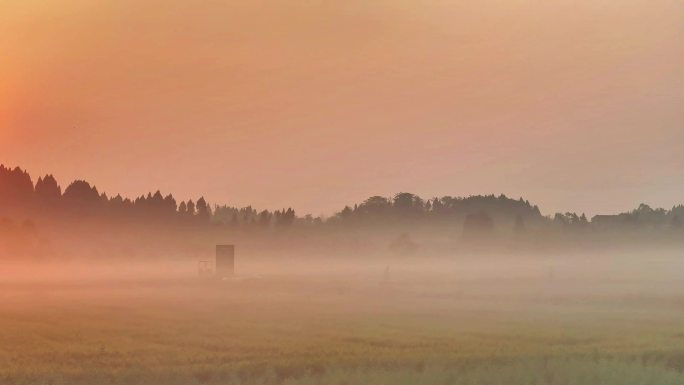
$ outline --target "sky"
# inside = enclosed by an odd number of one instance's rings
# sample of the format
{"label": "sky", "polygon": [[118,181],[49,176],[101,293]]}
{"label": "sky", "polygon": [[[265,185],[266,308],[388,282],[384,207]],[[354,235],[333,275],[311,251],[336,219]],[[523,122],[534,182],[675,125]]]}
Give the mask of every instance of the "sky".
{"label": "sky", "polygon": [[642,202],[667,208],[684,201],[684,2],[673,0],[494,0],[200,1],[0,0],[0,163],[25,168],[35,176],[52,172],[64,186],[74,179],[86,179],[110,195],[135,196],[160,189],[182,199],[204,196],[213,203],[273,209],[292,206],[298,213],[329,214],[368,197],[409,191],[424,197],[500,193],[538,203],[543,213],[574,211],[592,214],[629,210]]}

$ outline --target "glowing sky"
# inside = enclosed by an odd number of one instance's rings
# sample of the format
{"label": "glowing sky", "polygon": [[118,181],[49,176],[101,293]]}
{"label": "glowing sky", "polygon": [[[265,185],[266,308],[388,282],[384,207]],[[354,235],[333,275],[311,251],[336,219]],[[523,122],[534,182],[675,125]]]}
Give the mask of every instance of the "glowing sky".
{"label": "glowing sky", "polygon": [[25,167],[34,175],[52,172],[62,183],[84,177],[111,194],[137,195],[158,188],[184,199],[204,195],[212,202],[273,208],[292,206],[300,213],[327,213],[370,196],[409,191],[425,196],[503,193],[537,202],[545,213],[561,211],[609,212],[631,208],[642,202],[668,207],[684,201],[684,2],[673,0],[530,0],[226,1],[191,1],[0,0],[0,163]]}

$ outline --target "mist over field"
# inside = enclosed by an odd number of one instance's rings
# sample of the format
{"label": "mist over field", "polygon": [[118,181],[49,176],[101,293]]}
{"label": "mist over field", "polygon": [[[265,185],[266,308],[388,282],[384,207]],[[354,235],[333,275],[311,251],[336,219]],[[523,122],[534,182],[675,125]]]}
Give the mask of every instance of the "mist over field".
{"label": "mist over field", "polygon": [[374,258],[360,254],[344,258],[300,258],[284,255],[276,259],[245,256],[237,249],[236,275],[223,279],[197,277],[195,260],[178,255],[167,260],[105,262],[89,259],[59,263],[4,264],[0,300],[0,338],[3,342],[0,370],[0,382],[10,384],[254,384],[446,384],[681,384],[683,379],[684,267],[680,251],[668,249],[632,252],[525,255],[484,255],[453,258]]}

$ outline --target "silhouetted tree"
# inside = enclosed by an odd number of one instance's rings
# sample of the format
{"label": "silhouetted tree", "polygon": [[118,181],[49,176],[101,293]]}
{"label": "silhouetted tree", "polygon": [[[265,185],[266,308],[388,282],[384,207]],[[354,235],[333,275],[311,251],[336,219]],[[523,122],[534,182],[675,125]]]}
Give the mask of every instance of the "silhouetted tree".
{"label": "silhouetted tree", "polygon": [[390,212],[391,207],[391,203],[387,198],[379,196],[373,196],[364,201],[363,203],[358,206],[355,212],[363,218],[366,218],[371,220],[386,219],[386,215]]}
{"label": "silhouetted tree", "polygon": [[186,215],[190,217],[193,217],[195,214],[196,213],[195,208],[195,204],[192,200],[188,200],[187,204],[186,205]]}
{"label": "silhouetted tree", "polygon": [[392,203],[392,207],[394,211],[399,217],[406,218],[410,218],[414,219],[418,217],[423,214],[424,206],[424,201],[419,197],[413,194],[409,193],[399,193],[394,196]]}
{"label": "silhouetted tree", "polygon": [[197,215],[198,220],[203,223],[209,223],[211,215],[211,210],[210,208],[203,197],[201,197],[197,202],[196,206],[197,212],[196,217]]}
{"label": "silhouetted tree", "polygon": [[33,196],[34,188],[30,175],[25,171],[17,167],[10,169],[0,164],[0,202],[11,205],[21,204],[25,204],[29,202]]}
{"label": "silhouetted tree", "polygon": [[353,213],[353,211],[351,207],[347,206],[345,206],[341,212],[340,211],[339,216],[343,219],[348,219],[352,217]]}
{"label": "silhouetted tree", "polygon": [[168,194],[164,199],[163,203],[164,205],[164,212],[165,216],[172,216],[176,213],[177,209],[177,205],[176,201],[173,196],[174,195]]}
{"label": "silhouetted tree", "polygon": [[288,209],[283,211],[281,215],[280,224],[282,226],[289,226],[293,224],[296,218],[296,216],[295,212],[292,208],[288,208]]}
{"label": "silhouetted tree", "polygon": [[266,227],[270,226],[272,214],[267,211],[268,210],[264,210],[258,214],[258,222],[261,227]]}
{"label": "silhouetted tree", "polygon": [[82,180],[76,180],[69,185],[64,191],[63,198],[67,205],[73,208],[90,208],[98,206],[101,202],[100,195],[96,187],[91,185],[87,182]]}
{"label": "silhouetted tree", "polygon": [[62,195],[61,187],[58,184],[53,175],[49,174],[43,178],[39,178],[35,186],[35,193],[37,198],[39,202],[43,204],[54,205],[58,203]]}

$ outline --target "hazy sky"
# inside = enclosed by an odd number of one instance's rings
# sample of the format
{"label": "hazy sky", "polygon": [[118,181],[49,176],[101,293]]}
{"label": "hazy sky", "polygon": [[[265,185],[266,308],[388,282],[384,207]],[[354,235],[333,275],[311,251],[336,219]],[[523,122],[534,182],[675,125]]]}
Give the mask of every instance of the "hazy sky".
{"label": "hazy sky", "polygon": [[64,184],[78,177],[89,180],[110,194],[138,195],[158,188],[182,199],[204,195],[212,202],[268,208],[293,207],[300,213],[328,213],[369,196],[411,191],[426,197],[493,193],[526,198],[540,205],[544,214],[559,211],[609,212],[631,208],[642,202],[668,207],[684,201],[684,2],[676,0],[511,0],[215,1],[0,0],[0,163],[25,167],[34,175],[51,172]]}

